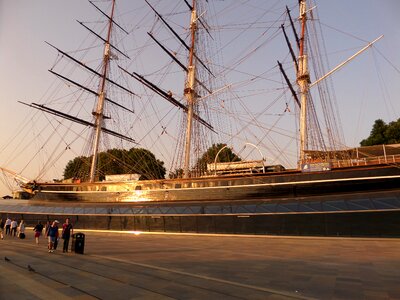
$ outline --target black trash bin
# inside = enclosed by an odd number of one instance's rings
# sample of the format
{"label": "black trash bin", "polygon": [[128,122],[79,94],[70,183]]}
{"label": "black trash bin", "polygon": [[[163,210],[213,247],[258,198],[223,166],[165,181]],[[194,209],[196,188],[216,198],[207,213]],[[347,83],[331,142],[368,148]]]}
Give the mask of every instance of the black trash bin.
{"label": "black trash bin", "polygon": [[84,254],[85,236],[85,234],[81,233],[77,233],[72,235],[72,240],[71,251],[76,253],[83,254]]}

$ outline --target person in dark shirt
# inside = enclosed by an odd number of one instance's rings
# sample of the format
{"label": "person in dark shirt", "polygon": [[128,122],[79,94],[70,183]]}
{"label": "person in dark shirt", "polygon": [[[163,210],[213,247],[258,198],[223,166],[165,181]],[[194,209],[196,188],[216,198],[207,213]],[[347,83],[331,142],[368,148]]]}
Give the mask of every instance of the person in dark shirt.
{"label": "person in dark shirt", "polygon": [[63,252],[68,252],[68,248],[69,240],[72,233],[73,235],[73,227],[71,223],[69,218],[66,218],[64,225],[63,223],[62,234],[62,239],[64,239],[63,248]]}
{"label": "person in dark shirt", "polygon": [[39,220],[38,224],[35,225],[34,229],[33,229],[35,233],[35,238],[37,246],[39,243],[39,239],[42,234],[43,228],[43,226]]}
{"label": "person in dark shirt", "polygon": [[49,243],[48,244],[48,252],[50,253],[54,252],[54,246],[55,242],[59,236],[58,225],[59,223],[56,219],[49,228],[48,232],[47,233]]}

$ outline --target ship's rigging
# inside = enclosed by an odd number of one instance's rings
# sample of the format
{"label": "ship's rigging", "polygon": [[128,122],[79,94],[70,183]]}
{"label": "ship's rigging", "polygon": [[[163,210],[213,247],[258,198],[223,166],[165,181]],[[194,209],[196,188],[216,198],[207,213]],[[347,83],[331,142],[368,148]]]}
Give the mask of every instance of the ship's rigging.
{"label": "ship's rigging", "polygon": [[[228,145],[234,145],[240,156],[259,154],[254,149],[249,153],[242,152],[243,144],[252,140],[256,146],[265,149],[270,163],[292,163],[297,157],[296,151],[290,150],[286,157],[283,150],[292,149],[298,140],[295,132],[280,127],[280,122],[290,118],[293,126],[293,118],[300,114],[304,122],[300,122],[300,161],[306,161],[306,151],[332,151],[344,148],[343,131],[338,124],[340,120],[333,94],[321,86],[330,87],[326,80],[316,85],[321,103],[317,103],[309,90],[309,84],[326,73],[327,66],[314,58],[325,57],[324,45],[313,42],[308,33],[314,36],[319,35],[319,27],[314,28],[312,24],[318,24],[312,4],[307,9],[303,0],[299,20],[289,18],[289,12],[295,11],[295,6],[282,12],[281,17],[263,28],[249,46],[230,59],[230,67],[226,67],[219,59],[229,47],[230,41],[220,47],[212,46],[218,43],[217,29],[234,27],[233,23],[221,26],[215,23],[216,14],[202,1],[192,1],[171,7],[147,0],[146,35],[145,46],[127,51],[119,46],[133,30],[124,28],[114,19],[114,0],[112,5],[105,10],[92,3],[105,19],[102,30],[93,29],[84,22],[79,22],[94,40],[89,48],[97,44],[103,44],[103,60],[97,67],[91,67],[92,58],[75,57],[75,53],[62,50],[54,46],[60,57],[51,72],[65,84],[79,89],[70,97],[78,99],[78,106],[72,107],[69,100],[57,103],[57,97],[50,97],[50,103],[31,103],[38,109],[55,114],[52,104],[58,104],[61,111],[57,115],[82,124],[87,128],[95,128],[94,134],[86,138],[88,145],[84,153],[75,154],[93,156],[90,180],[95,181],[100,174],[95,172],[97,159],[95,154],[103,149],[115,147],[130,147],[124,141],[136,142],[148,148],[155,146],[159,139],[169,137],[177,146],[173,152],[169,143],[157,147],[159,153],[175,152],[171,162],[171,170],[182,168],[186,177],[201,175],[205,171],[196,169],[196,162],[203,152],[214,143],[221,140]],[[300,31],[298,38],[294,33],[295,47],[290,51],[293,58],[294,48],[300,52],[294,61],[294,68],[298,74],[299,91],[293,89],[291,94],[274,86],[270,98],[264,85],[268,80],[280,85],[277,64],[261,73],[246,72],[240,68],[254,57],[259,61],[270,42],[282,39],[280,26],[282,22],[285,29],[291,27],[293,33]],[[135,52],[143,53],[151,46],[159,50],[152,50],[153,57],[165,56],[162,60],[165,65],[155,71],[142,72]],[[81,77],[74,79],[55,69],[66,60],[92,75],[90,80],[81,82]],[[246,32],[264,26],[263,17],[269,12],[265,9],[254,23],[243,25]],[[88,95],[82,100],[78,97],[85,94],[98,98],[92,110],[87,108]],[[166,80],[180,71],[180,86],[175,83],[170,87]],[[102,131],[116,137],[117,146],[113,146],[108,138],[99,138]],[[172,121],[179,119],[178,131],[171,136]],[[227,76],[232,75],[246,75],[244,79],[228,81]],[[75,138],[62,143],[69,152]],[[236,5],[232,4],[216,12],[221,15]],[[82,113],[95,116],[94,121],[81,118]],[[149,125],[143,125],[142,120],[156,117]],[[177,27],[176,17],[187,16]],[[167,100],[168,106],[159,103],[159,96]],[[150,135],[150,129],[155,129],[163,134]],[[257,109],[250,108],[249,102],[255,100]],[[283,62],[283,69],[289,65],[287,55]],[[237,33],[231,40],[243,37],[243,33]],[[293,73],[288,76],[287,81],[294,83]],[[276,141],[277,136],[287,138],[285,142]],[[311,79],[308,68],[317,73]],[[179,107],[182,113],[179,118],[175,107]],[[125,94],[123,102],[117,100],[121,94]],[[119,117],[125,125],[116,125]],[[71,127],[60,123],[54,127]],[[58,160],[60,154],[54,154],[53,159]],[[95,80],[101,78],[99,85],[94,84]],[[113,29],[120,34],[113,37]],[[130,28],[137,29],[137,24]]]}

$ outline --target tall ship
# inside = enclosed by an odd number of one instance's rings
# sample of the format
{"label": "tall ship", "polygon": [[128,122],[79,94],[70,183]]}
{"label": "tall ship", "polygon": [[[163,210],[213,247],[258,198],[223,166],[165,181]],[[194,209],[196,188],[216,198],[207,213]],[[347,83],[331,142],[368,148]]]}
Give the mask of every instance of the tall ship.
{"label": "tall ship", "polygon": [[[261,28],[260,37],[267,41],[257,41],[232,63],[237,67],[254,52],[268,52],[268,38],[279,36],[287,48],[287,54],[272,67],[281,79],[281,94],[269,103],[271,107],[277,103],[283,108],[280,113],[270,114],[263,109],[250,113],[242,96],[233,92],[234,87],[258,80],[258,89],[269,71],[230,83],[224,78],[230,69],[220,65],[217,59],[229,50],[229,42],[222,49],[210,45],[218,44],[218,37],[214,35],[218,24],[207,18],[211,13],[207,1],[182,1],[181,5],[169,14],[158,10],[166,7],[149,0],[144,0],[145,17],[154,21],[148,32],[145,45],[136,48],[134,52],[152,56],[148,74],[136,72],[139,64],[133,50],[124,48],[121,42],[132,38],[133,30],[127,29],[117,21],[118,1],[113,0],[101,8],[94,2],[90,2],[103,20],[96,30],[89,22],[78,22],[93,40],[92,45],[102,44],[102,58],[97,60],[84,56],[82,51],[65,51],[51,43],[47,43],[58,55],[54,66],[49,70],[62,85],[75,90],[66,96],[50,95],[50,102],[20,102],[52,120],[45,127],[54,127],[53,137],[61,138],[61,143],[52,145],[53,149],[61,145],[64,151],[51,153],[44,167],[54,166],[63,154],[68,153],[72,157],[64,171],[64,179],[42,180],[45,167],[34,180],[25,178],[22,174],[1,166],[18,184],[23,191],[19,193],[31,205],[58,203],[62,205],[97,207],[115,205],[129,205],[144,210],[156,207],[166,210],[194,206],[212,213],[212,207],[217,207],[222,215],[278,214],[291,209],[296,213],[323,212],[324,205],[331,201],[338,203],[335,211],[356,210],[365,205],[364,196],[376,195],[377,200],[387,197],[398,197],[400,182],[400,146],[396,144],[355,148],[345,147],[335,102],[331,99],[329,77],[381,38],[367,43],[350,58],[328,72],[319,58],[325,56],[319,45],[311,41],[319,29],[313,25],[318,19],[315,5],[305,0],[299,0],[298,7],[286,8],[273,26]],[[277,121],[287,117],[294,118],[295,136],[276,126]],[[168,176],[163,162],[153,156],[152,145],[164,160],[164,153],[172,152]],[[164,86],[164,79],[178,72],[183,80],[181,92],[176,78],[172,86]],[[290,142],[280,148],[272,138],[289,135]],[[189,24],[182,30],[174,19],[190,16]],[[74,77],[66,68],[66,64],[83,73]],[[238,110],[231,104],[234,100],[243,108],[238,117],[232,117]],[[282,149],[297,148],[291,160]],[[260,118],[270,116],[274,124],[267,126]],[[151,117],[157,120],[147,125],[141,122]],[[252,93],[248,92],[248,98],[257,98],[257,89]],[[224,123],[223,116],[231,117],[232,124]],[[167,63],[157,69],[155,65],[158,61]],[[284,165],[292,160],[296,161],[291,168]],[[67,135],[65,130],[72,131],[74,135]],[[239,34],[233,40],[246,37]],[[77,145],[85,149],[78,153]],[[247,29],[254,25],[242,24]],[[84,49],[92,52],[94,46]],[[159,140],[163,146],[154,146]],[[293,10],[299,15],[292,18]],[[257,129],[245,131],[255,125]],[[77,139],[84,135],[83,142]],[[93,106],[88,108],[90,100]]]}

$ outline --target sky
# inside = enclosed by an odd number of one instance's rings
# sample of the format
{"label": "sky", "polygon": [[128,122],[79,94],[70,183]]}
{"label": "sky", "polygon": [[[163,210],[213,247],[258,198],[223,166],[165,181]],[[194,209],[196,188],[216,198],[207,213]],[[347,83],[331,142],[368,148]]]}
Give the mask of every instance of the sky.
{"label": "sky", "polygon": [[[351,147],[359,145],[360,141],[368,136],[374,120],[380,118],[387,122],[399,119],[400,103],[398,98],[400,94],[400,56],[398,55],[400,47],[400,20],[397,15],[400,10],[400,0],[339,0],[333,1],[321,0],[316,3],[331,67],[335,66],[382,34],[384,38],[375,45],[373,50],[368,50],[332,76],[337,101],[340,108],[340,115],[347,145]],[[47,71],[56,62],[57,53],[44,42],[47,41],[62,49],[76,49],[80,43],[88,34],[75,20],[98,20],[98,13],[88,2],[81,0],[62,1],[58,0],[0,0],[0,166],[21,168],[29,158],[29,153],[17,157],[18,162],[12,160],[12,150],[6,147],[17,133],[20,125],[30,117],[31,112],[17,101],[40,102],[43,96],[54,81],[54,76]],[[231,8],[230,12],[222,11],[219,24],[242,24],[252,19],[251,10],[272,8],[271,19],[274,14],[278,17],[284,8],[283,1],[245,1],[216,1],[217,10],[224,5]],[[141,18],[152,17],[144,1],[122,1],[118,12],[122,14],[126,27],[131,28]],[[262,66],[268,68],[279,59],[287,59],[287,47],[282,41],[278,46],[267,45],[263,48],[264,53],[255,60],[241,66],[250,69]],[[225,62],[229,62],[237,46],[227,46],[221,54]],[[156,70],[154,57],[143,57],[142,66],[148,65],[154,71]],[[176,1],[168,1],[160,4],[155,0],[150,2],[161,9],[176,5]],[[0,182],[0,195],[9,193],[5,185]],[[295,8],[296,0],[288,1],[288,6],[294,8],[292,14],[298,14]],[[135,44],[141,44],[140,36],[135,36]],[[234,80],[239,80],[240,73],[236,72]],[[239,4],[244,4],[245,10],[239,10]],[[129,13],[121,13],[125,8]],[[256,111],[258,107],[249,105]],[[242,39],[251,39],[243,35]]]}

